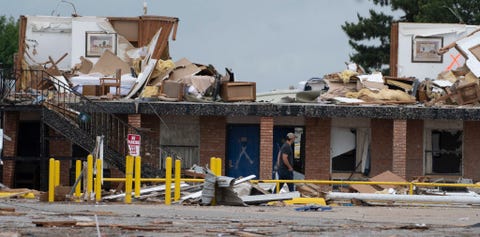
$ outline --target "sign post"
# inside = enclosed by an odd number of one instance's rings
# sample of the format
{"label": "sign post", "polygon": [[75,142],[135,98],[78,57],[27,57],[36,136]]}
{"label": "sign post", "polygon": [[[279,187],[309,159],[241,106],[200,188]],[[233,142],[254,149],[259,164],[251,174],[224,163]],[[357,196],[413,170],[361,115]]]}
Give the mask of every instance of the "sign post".
{"label": "sign post", "polygon": [[140,152],[141,136],[136,134],[128,134],[127,141],[128,146],[129,150],[129,154],[132,156],[140,156]]}

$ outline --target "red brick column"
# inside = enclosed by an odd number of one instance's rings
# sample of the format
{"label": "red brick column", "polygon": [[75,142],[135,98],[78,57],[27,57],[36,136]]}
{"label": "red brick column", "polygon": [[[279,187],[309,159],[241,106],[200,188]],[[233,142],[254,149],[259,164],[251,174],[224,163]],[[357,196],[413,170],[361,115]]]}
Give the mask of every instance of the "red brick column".
{"label": "red brick column", "polygon": [[[142,124],[142,118],[141,114],[129,114],[128,117],[128,124],[136,128],[140,128]],[[129,131],[129,133],[134,133],[134,131]]]}
{"label": "red brick column", "polygon": [[272,164],[273,142],[273,133],[274,121],[273,117],[261,117],[260,120],[260,162],[259,179],[272,179]]}
{"label": "red brick column", "polygon": [[465,121],[463,130],[464,134],[464,143],[463,166],[463,177],[472,179],[476,182],[480,181],[480,163],[478,157],[480,153],[480,137],[477,135],[480,134],[480,121]]}
{"label": "red brick column", "polygon": [[423,176],[424,166],[423,168],[424,148],[423,146],[424,142],[424,124],[423,120],[408,120],[407,123],[407,158],[406,170],[407,180],[413,180],[414,177]]}
{"label": "red brick column", "polygon": [[[19,114],[16,112],[5,112],[4,117],[5,118],[4,123],[4,134],[10,137],[11,141],[4,139],[3,154],[6,157],[16,157],[17,139],[18,128]],[[3,179],[2,183],[8,187],[13,187],[14,182],[15,160],[4,160],[3,169],[3,175],[2,179]]]}
{"label": "red brick column", "polygon": [[[72,145],[70,141],[65,138],[60,139],[51,139],[49,142],[49,158],[53,158],[58,159],[58,157],[72,157]],[[60,160],[60,184],[69,186],[70,170],[72,163],[70,160]],[[49,137],[63,137],[58,133],[52,129],[49,129]]]}
{"label": "red brick column", "polygon": [[330,173],[331,161],[330,157],[331,125],[331,119],[308,118],[306,119],[305,134],[305,148],[306,152],[305,157],[305,179],[315,179],[326,180],[330,179]]}
{"label": "red brick column", "polygon": [[406,179],[406,174],[407,152],[407,120],[393,120],[393,142],[392,165],[392,172],[396,174],[401,177]]}
{"label": "red brick column", "polygon": [[198,165],[205,167],[206,165],[210,163],[210,158],[213,157],[222,158],[222,174],[226,173],[225,172],[225,160],[226,152],[225,148],[226,134],[226,118],[218,116],[205,116],[200,118],[200,160]]}
{"label": "red brick column", "polygon": [[369,176],[372,177],[377,175],[387,170],[392,170],[392,147],[393,127],[392,120],[376,119],[371,119],[371,143],[370,147],[371,155],[371,161],[370,166],[371,168]]}

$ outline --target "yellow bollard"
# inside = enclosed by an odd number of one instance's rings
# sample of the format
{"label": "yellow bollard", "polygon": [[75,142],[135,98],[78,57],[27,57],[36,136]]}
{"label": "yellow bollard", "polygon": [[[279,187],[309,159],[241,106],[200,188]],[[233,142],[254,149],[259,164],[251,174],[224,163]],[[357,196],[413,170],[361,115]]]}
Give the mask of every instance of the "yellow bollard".
{"label": "yellow bollard", "polygon": [[96,162],[96,167],[95,192],[95,199],[97,202],[101,200],[101,193],[102,187],[101,189],[102,179],[102,161],[101,159],[97,159]]}
{"label": "yellow bollard", "polygon": [[49,202],[53,202],[54,200],[54,196],[55,182],[54,178],[55,180],[55,160],[52,158],[50,158],[49,161],[49,183],[48,200]]}
{"label": "yellow bollard", "polygon": [[129,155],[126,158],[126,176],[125,183],[126,181],[125,188],[125,203],[129,204],[130,202],[131,204],[132,194],[132,181],[133,173],[132,175],[133,169],[133,157]]}
{"label": "yellow bollard", "polygon": [[[210,162],[210,169],[214,175],[217,175],[217,171],[216,171],[218,166],[217,163],[217,159],[215,157],[211,157]],[[214,206],[216,205],[216,202],[215,195],[214,195],[211,202],[211,205]]]}
{"label": "yellow bollard", "polygon": [[222,174],[222,159],[220,158],[216,158],[216,173],[217,171],[216,175],[218,176],[221,176]]}
{"label": "yellow bollard", "polygon": [[55,168],[54,167],[55,173],[55,177],[54,179],[55,183],[55,187],[59,186],[60,184],[60,162],[59,160],[55,160],[54,166]]}
{"label": "yellow bollard", "polygon": [[135,196],[136,198],[140,197],[141,179],[141,158],[140,156],[136,156],[135,159],[135,186],[134,188],[135,192]]}
{"label": "yellow bollard", "polygon": [[171,181],[172,167],[172,159],[171,157],[167,157],[166,160],[166,165],[165,190],[165,203],[166,205],[170,205],[171,203],[171,185],[172,179]]}
{"label": "yellow bollard", "polygon": [[86,194],[87,200],[90,200],[92,191],[93,189],[93,157],[92,155],[88,155],[87,158],[87,182],[86,187],[87,185],[87,190]]}
{"label": "yellow bollard", "polygon": [[[82,170],[82,162],[81,160],[77,160],[76,163],[76,175],[75,173],[76,180],[78,180],[81,174]],[[80,179],[75,188],[75,195],[76,197],[80,197],[81,195],[81,181]]]}
{"label": "yellow bollard", "polygon": [[213,173],[216,175],[216,170],[217,166],[216,165],[216,161],[217,161],[215,157],[211,157],[210,162],[210,169],[212,172]]}
{"label": "yellow bollard", "polygon": [[180,198],[180,187],[181,169],[181,160],[177,159],[175,161],[175,184],[174,197],[174,201],[178,201]]}

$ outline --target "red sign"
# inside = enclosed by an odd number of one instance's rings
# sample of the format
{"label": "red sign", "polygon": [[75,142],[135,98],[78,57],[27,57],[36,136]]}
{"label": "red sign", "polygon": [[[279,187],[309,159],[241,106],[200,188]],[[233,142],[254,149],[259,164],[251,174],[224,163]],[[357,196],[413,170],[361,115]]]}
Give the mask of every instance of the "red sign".
{"label": "red sign", "polygon": [[129,154],[132,156],[139,156],[140,154],[140,148],[141,140],[141,136],[136,134],[128,134],[127,138],[127,142],[129,149]]}

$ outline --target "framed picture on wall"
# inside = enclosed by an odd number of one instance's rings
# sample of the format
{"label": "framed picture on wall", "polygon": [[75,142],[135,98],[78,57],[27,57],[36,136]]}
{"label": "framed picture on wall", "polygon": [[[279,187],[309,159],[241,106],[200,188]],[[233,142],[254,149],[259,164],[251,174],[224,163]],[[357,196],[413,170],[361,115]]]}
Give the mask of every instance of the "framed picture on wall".
{"label": "framed picture on wall", "polygon": [[117,34],[115,33],[93,32],[86,32],[86,39],[85,56],[88,57],[100,57],[103,53],[105,50],[109,50],[113,52],[115,55],[117,52]]}
{"label": "framed picture on wall", "polygon": [[443,47],[443,37],[415,37],[412,41],[412,62],[427,63],[443,63],[443,55],[438,53],[439,49]]}

